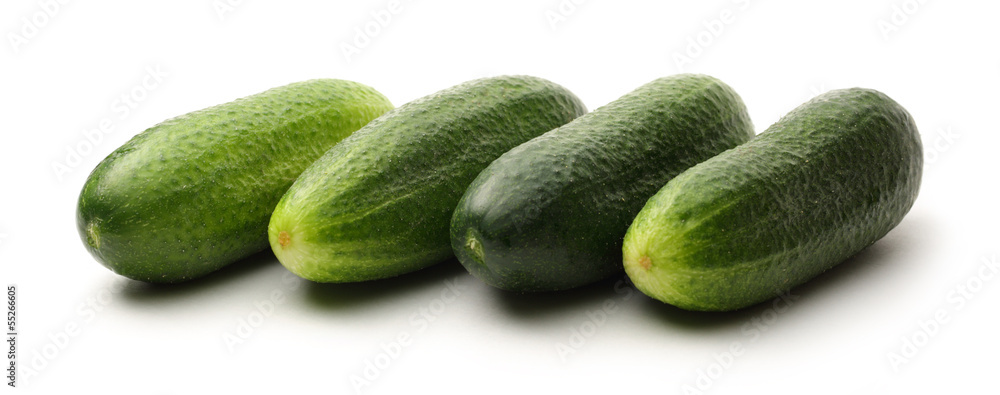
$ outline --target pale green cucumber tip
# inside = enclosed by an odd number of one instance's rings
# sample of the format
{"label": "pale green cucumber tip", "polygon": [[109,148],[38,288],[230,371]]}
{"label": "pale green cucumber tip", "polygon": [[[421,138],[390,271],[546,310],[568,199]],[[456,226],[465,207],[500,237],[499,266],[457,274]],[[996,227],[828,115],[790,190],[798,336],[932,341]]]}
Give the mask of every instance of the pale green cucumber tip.
{"label": "pale green cucumber tip", "polygon": [[664,249],[662,235],[645,226],[639,226],[629,230],[625,240],[623,252],[624,260],[623,265],[626,273],[636,288],[648,296],[665,303],[681,307],[689,304],[690,300],[675,288],[675,284],[684,276],[677,266],[677,262],[669,254],[669,248]]}
{"label": "pale green cucumber tip", "polygon": [[272,250],[279,262],[289,270],[297,275],[302,276],[301,271],[305,257],[306,246],[301,234],[298,230],[299,227],[285,216],[278,214],[277,209],[271,219],[268,229],[268,238]]}
{"label": "pale green cucumber tip", "polygon": [[479,239],[478,239],[474,230],[470,228],[466,233],[466,240],[464,245],[470,257],[480,265],[484,265],[484,259],[485,261],[483,245]]}
{"label": "pale green cucumber tip", "polygon": [[99,229],[98,228],[98,224],[95,222],[90,222],[85,226],[86,236],[86,242],[89,246],[95,250],[99,250],[101,242]]}
{"label": "pale green cucumber tip", "polygon": [[309,241],[302,229],[309,228],[298,225],[288,226],[272,226],[269,230],[269,240],[272,250],[279,262],[288,270],[297,276],[310,281],[324,283],[341,282],[328,271],[331,266],[335,266],[326,254],[327,250]]}

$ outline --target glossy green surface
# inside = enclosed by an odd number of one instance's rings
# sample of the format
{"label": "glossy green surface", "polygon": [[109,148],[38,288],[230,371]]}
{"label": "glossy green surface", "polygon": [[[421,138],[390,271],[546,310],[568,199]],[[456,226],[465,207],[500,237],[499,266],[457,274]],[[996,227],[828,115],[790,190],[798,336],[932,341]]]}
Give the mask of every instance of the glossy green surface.
{"label": "glossy green surface", "polygon": [[80,234],[87,248],[98,261],[118,274],[147,282],[177,282],[197,278],[267,247],[267,225],[272,209],[300,172],[335,144],[392,107],[391,103],[373,88],[350,81],[323,79],[295,83],[167,120],[144,131],[113,152],[97,166],[86,181],[78,201],[77,221]]}
{"label": "glossy green surface", "polygon": [[460,261],[472,274],[493,286],[518,292],[562,290],[588,284],[622,271],[621,256],[622,240],[629,224],[648,199],[673,177],[685,169],[752,138],[753,128],[742,100],[729,86],[710,76],[686,74],[657,79],[588,114],[513,149],[488,166],[470,186],[455,212],[451,226],[453,250]]}
{"label": "glossy green surface", "polygon": [[300,277],[319,282],[355,282],[395,276],[440,262],[452,256],[448,231],[451,215],[462,193],[479,172],[507,150],[586,113],[578,98],[561,86],[539,78],[524,76],[505,76],[470,81],[405,104],[377,119],[332,149],[304,172],[277,206],[268,231],[272,248],[281,263]]}
{"label": "glossy green surface", "polygon": [[759,303],[810,279],[850,257],[881,238],[901,221],[917,197],[922,171],[922,147],[916,125],[905,109],[887,96],[874,90],[856,88],[827,92],[798,107],[753,140],[691,168],[672,180],[647,203],[628,230],[623,251],[625,268],[636,287],[649,296],[685,309],[713,311],[733,310]]}

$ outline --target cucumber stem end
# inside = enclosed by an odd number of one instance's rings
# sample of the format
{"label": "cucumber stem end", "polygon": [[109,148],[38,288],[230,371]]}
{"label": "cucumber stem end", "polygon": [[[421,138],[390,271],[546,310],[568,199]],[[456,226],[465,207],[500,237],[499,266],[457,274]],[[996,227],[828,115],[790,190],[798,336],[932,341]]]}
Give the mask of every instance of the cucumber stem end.
{"label": "cucumber stem end", "polygon": [[646,271],[649,271],[652,266],[652,260],[648,256],[644,255],[639,258],[638,263],[641,268]]}
{"label": "cucumber stem end", "polygon": [[467,240],[465,244],[468,251],[471,256],[474,260],[480,264],[484,264],[484,253],[482,245],[476,237],[473,231],[470,230],[467,235]]}
{"label": "cucumber stem end", "polygon": [[278,236],[278,243],[280,244],[282,248],[286,247],[290,242],[290,235],[285,231],[281,231]]}
{"label": "cucumber stem end", "polygon": [[96,250],[100,250],[100,236],[97,224],[96,222],[92,222],[86,226],[86,241],[89,246]]}

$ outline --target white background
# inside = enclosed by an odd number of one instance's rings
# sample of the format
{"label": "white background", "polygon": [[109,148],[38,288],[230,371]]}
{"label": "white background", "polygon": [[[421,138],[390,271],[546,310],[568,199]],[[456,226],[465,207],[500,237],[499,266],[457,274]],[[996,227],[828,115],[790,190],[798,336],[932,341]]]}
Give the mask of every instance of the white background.
{"label": "white background", "polygon": [[[84,389],[136,394],[225,393],[355,393],[352,376],[367,380],[362,393],[432,392],[437,393],[676,393],[703,389],[705,393],[977,392],[995,390],[1000,346],[1000,283],[984,265],[998,258],[997,166],[1000,59],[996,1],[855,0],[823,3],[769,0],[696,2],[527,1],[479,2],[401,1],[383,26],[368,26],[371,36],[358,38],[358,30],[385,19],[388,2],[230,1],[160,2],[4,1],[0,7],[0,130],[2,282],[18,285],[20,392],[61,393]],[[167,118],[296,81],[322,77],[349,79],[371,85],[399,104],[473,78],[503,74],[531,74],[563,84],[594,109],[655,78],[683,71],[713,74],[740,92],[759,132],[800,103],[825,90],[857,86],[880,89],[908,108],[918,122],[928,156],[920,196],[906,219],[884,239],[842,265],[793,291],[791,306],[766,304],[727,314],[690,313],[664,305],[611,281],[564,293],[518,296],[491,289],[465,273],[455,261],[396,279],[353,285],[319,285],[297,279],[266,253],[201,280],[176,286],[152,286],[124,279],[101,267],[84,249],[75,229],[75,201],[88,172],[104,157],[135,134]],[[110,130],[86,137],[103,122]],[[405,347],[394,344],[401,334],[410,338]],[[123,107],[122,95],[131,96],[133,107]],[[359,49],[346,57],[345,44]]]}

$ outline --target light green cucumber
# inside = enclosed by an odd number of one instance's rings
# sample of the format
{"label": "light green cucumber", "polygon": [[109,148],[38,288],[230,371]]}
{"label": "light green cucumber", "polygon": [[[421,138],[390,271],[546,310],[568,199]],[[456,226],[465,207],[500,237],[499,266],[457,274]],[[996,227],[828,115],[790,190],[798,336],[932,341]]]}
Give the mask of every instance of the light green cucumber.
{"label": "light green cucumber", "polygon": [[100,263],[121,275],[146,282],[171,283],[197,278],[268,247],[267,226],[272,209],[300,172],[335,144],[393,107],[388,99],[369,86],[345,80],[321,79],[291,84],[167,120],[144,131],[113,152],[96,167],[87,180],[78,199],[77,221],[79,233],[87,249]]}
{"label": "light green cucumber", "polygon": [[625,271],[639,290],[654,298],[687,310],[719,311],[734,310],[765,301],[826,271],[880,239],[903,219],[917,197],[922,171],[922,150],[917,128],[910,114],[890,97],[873,90],[857,88],[827,92],[796,108],[756,138],[697,165],[674,178],[647,202],[627,231],[623,249]]}
{"label": "light green cucumber", "polygon": [[468,185],[484,167],[509,149],[575,118],[585,112],[583,104],[569,90],[543,79],[525,76],[505,76],[470,81],[405,104],[375,120],[329,151],[302,174],[277,206],[270,222],[269,233],[272,250],[284,266],[301,277],[318,282],[355,282],[396,276],[440,262],[452,256],[449,234],[449,221],[457,203]]}

